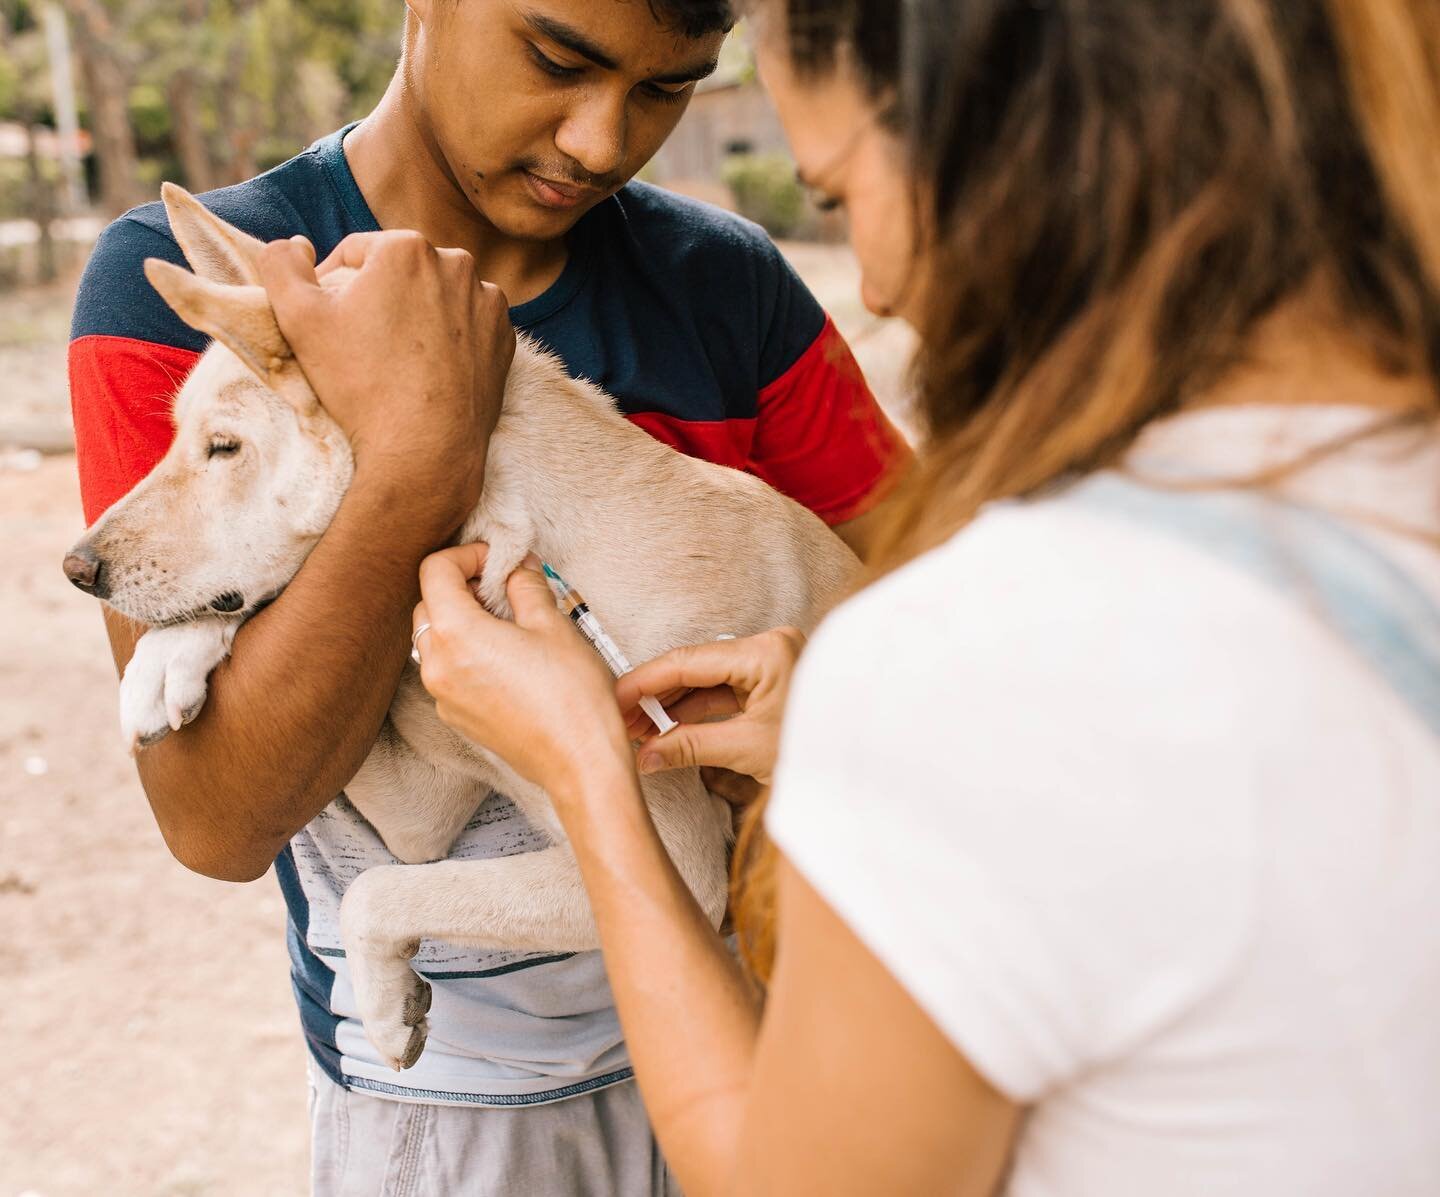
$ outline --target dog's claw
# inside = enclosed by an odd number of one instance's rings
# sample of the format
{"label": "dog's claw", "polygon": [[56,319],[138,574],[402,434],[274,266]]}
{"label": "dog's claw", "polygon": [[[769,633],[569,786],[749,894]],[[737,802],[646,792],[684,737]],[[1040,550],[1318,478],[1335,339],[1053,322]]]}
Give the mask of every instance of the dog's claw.
{"label": "dog's claw", "polygon": [[407,996],[402,1017],[404,1024],[412,1026],[417,1026],[428,1012],[432,1002],[432,986],[421,978],[418,992]]}
{"label": "dog's claw", "polygon": [[132,739],[132,754],[136,754],[141,750],[151,747],[169,735],[171,730],[170,726],[165,726],[142,734],[138,733]]}
{"label": "dog's claw", "polygon": [[428,1027],[423,1021],[420,1025],[415,1026],[412,1031],[403,1056],[396,1064],[396,1071],[401,1071],[413,1066],[418,1060],[424,1049]]}
{"label": "dog's claw", "polygon": [[182,707],[178,704],[172,705],[167,708],[171,730],[179,731],[182,727],[187,726],[196,719],[206,703],[203,693],[199,700],[194,702],[188,706]]}

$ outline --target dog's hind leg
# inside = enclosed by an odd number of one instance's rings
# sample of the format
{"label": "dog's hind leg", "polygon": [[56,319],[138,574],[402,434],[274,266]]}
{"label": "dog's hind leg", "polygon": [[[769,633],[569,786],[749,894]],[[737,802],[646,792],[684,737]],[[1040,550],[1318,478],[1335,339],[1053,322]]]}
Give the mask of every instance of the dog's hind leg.
{"label": "dog's hind leg", "polygon": [[397,1070],[414,1064],[423,1048],[427,1027],[423,1017],[429,1006],[429,986],[409,965],[423,938],[482,948],[572,952],[599,946],[576,863],[568,847],[556,846],[535,852],[477,861],[443,861],[425,865],[376,867],[363,873],[348,887],[341,906],[341,926],[353,989],[366,1034],[383,1059]]}
{"label": "dog's hind leg", "polygon": [[345,787],[346,796],[378,833],[389,851],[403,863],[416,864],[442,859],[490,791],[490,786],[476,777],[445,768],[419,756],[388,718],[361,768]]}
{"label": "dog's hind leg", "polygon": [[[589,950],[599,946],[597,931],[576,860],[568,844],[559,844],[536,852],[476,861],[448,861],[416,866],[386,866],[365,871],[351,884],[342,901],[341,926],[356,1000],[368,1036],[383,1058],[397,1069],[411,1066],[421,1054],[427,1030],[428,985],[409,965],[423,938],[493,949],[562,952]],[[727,825],[693,773],[647,778],[647,795],[660,837],[681,875],[713,924],[718,925],[725,907],[725,848]]]}

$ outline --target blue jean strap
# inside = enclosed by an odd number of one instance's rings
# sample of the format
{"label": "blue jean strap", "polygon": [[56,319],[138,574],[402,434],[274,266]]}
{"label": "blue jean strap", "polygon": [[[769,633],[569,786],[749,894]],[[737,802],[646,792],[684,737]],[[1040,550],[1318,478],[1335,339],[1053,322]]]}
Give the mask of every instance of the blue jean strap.
{"label": "blue jean strap", "polygon": [[1234,489],[1181,490],[1148,485],[1113,472],[1090,475],[1066,492],[1062,501],[1130,520],[1184,540],[1271,585],[1318,616],[1402,698],[1438,738],[1440,734],[1440,608],[1409,573],[1345,521],[1318,509],[1258,491]]}

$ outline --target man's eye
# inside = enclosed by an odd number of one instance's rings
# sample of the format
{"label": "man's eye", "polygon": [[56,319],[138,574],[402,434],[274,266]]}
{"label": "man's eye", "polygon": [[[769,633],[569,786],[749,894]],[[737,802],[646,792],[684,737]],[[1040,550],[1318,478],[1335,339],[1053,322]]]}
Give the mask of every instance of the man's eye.
{"label": "man's eye", "polygon": [[238,453],[240,446],[238,442],[221,438],[212,441],[209,446],[207,454],[208,458],[225,457],[232,457]]}
{"label": "man's eye", "polygon": [[559,78],[569,78],[582,73],[583,68],[565,66],[552,60],[537,47],[532,44],[529,49],[535,65],[546,74]]}
{"label": "man's eye", "polygon": [[663,103],[679,103],[687,97],[692,89],[689,85],[677,90],[670,90],[655,84],[647,84],[642,88],[648,97]]}

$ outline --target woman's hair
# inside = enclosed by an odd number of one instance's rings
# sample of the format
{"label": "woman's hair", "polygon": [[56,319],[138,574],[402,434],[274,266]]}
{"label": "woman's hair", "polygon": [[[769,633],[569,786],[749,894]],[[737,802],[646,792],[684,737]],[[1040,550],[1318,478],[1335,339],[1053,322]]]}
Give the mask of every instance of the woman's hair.
{"label": "woman's hair", "polygon": [[[1068,478],[1116,463],[1146,424],[1183,406],[1240,359],[1258,322],[1303,289],[1336,303],[1335,323],[1367,341],[1379,369],[1440,380],[1440,5],[1434,0],[1202,0],[768,0],[799,78],[851,71],[902,140],[913,179],[918,225],[925,230],[923,327],[916,376],[928,450],[896,506],[871,568],[882,572],[947,539],[991,500],[1033,494]],[[736,919],[747,958],[763,977],[772,951],[772,868],[754,811],[737,850]],[[1426,414],[1440,415],[1440,384]]]}

